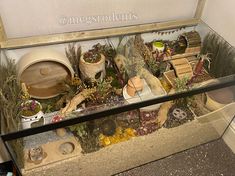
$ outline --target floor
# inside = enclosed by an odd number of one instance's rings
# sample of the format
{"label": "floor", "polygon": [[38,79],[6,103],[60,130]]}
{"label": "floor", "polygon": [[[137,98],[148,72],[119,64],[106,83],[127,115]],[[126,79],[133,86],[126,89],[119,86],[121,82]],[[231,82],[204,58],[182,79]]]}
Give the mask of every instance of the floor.
{"label": "floor", "polygon": [[168,157],[136,168],[130,170],[116,175],[117,176],[235,176],[235,154],[233,154],[229,147],[225,144],[223,140],[219,140],[194,148],[188,150]]}
{"label": "floor", "polygon": [[10,162],[1,163],[0,166],[0,176],[6,176],[8,172],[12,172],[13,170],[12,166],[12,162],[8,161]]}

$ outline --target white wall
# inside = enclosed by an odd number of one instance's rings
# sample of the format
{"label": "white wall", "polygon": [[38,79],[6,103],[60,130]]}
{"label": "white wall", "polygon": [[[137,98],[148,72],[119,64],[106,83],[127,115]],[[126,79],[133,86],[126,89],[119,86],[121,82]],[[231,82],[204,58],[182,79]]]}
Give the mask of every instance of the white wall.
{"label": "white wall", "polygon": [[235,1],[233,0],[207,0],[204,11],[203,12],[202,20],[207,23],[210,27],[227,40],[231,45],[235,46]]}
{"label": "white wall", "polygon": [[[0,0],[0,14],[3,20],[6,32],[9,38],[16,37],[20,37],[44,34],[60,33],[64,32],[79,31],[83,30],[121,26],[146,23],[189,18],[193,18],[198,0],[122,0]],[[102,17],[109,18],[102,21]],[[98,17],[101,19],[98,21]]]}

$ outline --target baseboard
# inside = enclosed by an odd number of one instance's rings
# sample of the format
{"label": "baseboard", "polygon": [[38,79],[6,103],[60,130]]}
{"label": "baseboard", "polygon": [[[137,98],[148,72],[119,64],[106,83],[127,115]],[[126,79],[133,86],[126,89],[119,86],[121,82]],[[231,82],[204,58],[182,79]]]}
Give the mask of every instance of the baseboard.
{"label": "baseboard", "polygon": [[230,148],[233,152],[235,155],[235,121],[232,122],[232,123],[225,133],[223,137],[223,139],[225,142]]}

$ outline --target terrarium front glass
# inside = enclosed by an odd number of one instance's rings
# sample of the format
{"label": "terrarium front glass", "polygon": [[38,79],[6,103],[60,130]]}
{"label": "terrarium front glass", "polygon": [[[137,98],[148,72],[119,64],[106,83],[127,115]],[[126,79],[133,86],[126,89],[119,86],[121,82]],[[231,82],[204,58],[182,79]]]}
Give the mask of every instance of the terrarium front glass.
{"label": "terrarium front glass", "polygon": [[[234,69],[232,64],[234,48],[230,46],[218,36],[207,28],[206,32],[192,27],[149,33],[145,33],[138,35],[115,37],[107,39],[93,40],[67,44],[68,43],[40,47],[9,50],[4,50],[8,66],[14,69],[11,74],[16,76],[10,82],[2,85],[5,86],[5,92],[16,92],[22,89],[18,96],[9,97],[15,104],[19,108],[13,108],[19,116],[12,118],[2,118],[2,129],[5,134],[41,126],[53,123],[113,109],[118,109],[124,111],[123,107],[154,99],[160,99],[168,95],[172,95],[216,85],[224,84],[229,80],[233,80]],[[152,110],[159,109],[161,102],[159,104],[145,107],[145,109]],[[50,117],[56,115],[62,116],[66,118],[59,118],[53,121]],[[9,109],[2,107],[5,116],[9,116]],[[227,69],[217,66],[226,63]],[[16,65],[10,60],[10,58],[15,60]],[[2,68],[2,72],[10,73],[3,70],[8,68]],[[10,83],[15,86],[9,89]],[[221,50],[216,50],[219,46]],[[212,43],[216,46],[211,47]]]}
{"label": "terrarium front glass", "polygon": [[[220,138],[234,117],[235,111],[235,102],[224,105],[231,100],[231,96],[234,92],[234,86],[214,91],[207,92],[162,103],[160,109],[150,110],[150,107],[145,107],[122,113],[62,128],[9,141],[7,143],[11,150],[13,156],[23,175],[58,175],[62,174],[73,175],[79,173],[79,175],[111,175],[135,167],[144,163],[159,159],[180,151],[215,140]],[[218,108],[222,103],[225,103],[222,108]],[[64,133],[65,132],[64,136],[59,136]]]}
{"label": "terrarium front glass", "polygon": [[[57,175],[66,173],[70,175],[76,174],[79,166],[79,175],[111,175],[125,170],[216,139],[220,138],[232,120],[235,114],[234,93],[234,70],[233,61],[235,57],[234,48],[229,45],[215,33],[209,30],[203,32],[198,28],[189,27],[149,33],[73,43],[11,50],[5,50],[6,64],[1,66],[2,78],[2,88],[1,101],[5,103],[1,108],[2,131],[6,134],[19,131],[25,137],[7,141],[7,146],[23,175]],[[73,119],[81,119],[80,123],[76,123],[53,130],[48,130],[43,127],[51,127],[51,124],[61,124],[65,122],[71,123]],[[27,130],[32,132],[29,137],[23,133]],[[36,135],[38,129],[45,132]],[[16,59],[17,65],[13,62],[9,58]],[[15,111],[8,111],[9,107]],[[10,68],[9,72],[4,71]]]}

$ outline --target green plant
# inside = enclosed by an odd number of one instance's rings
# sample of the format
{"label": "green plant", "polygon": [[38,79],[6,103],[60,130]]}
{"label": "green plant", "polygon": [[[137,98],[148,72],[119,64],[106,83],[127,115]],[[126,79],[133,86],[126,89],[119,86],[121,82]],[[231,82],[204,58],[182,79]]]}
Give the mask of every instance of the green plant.
{"label": "green plant", "polygon": [[103,103],[105,102],[107,98],[110,94],[112,92],[112,88],[111,84],[113,79],[112,77],[109,77],[100,82],[97,82],[96,86],[94,87],[96,87],[96,91],[93,95],[92,97],[93,101],[95,101],[99,103]]}
{"label": "green plant", "polygon": [[106,94],[110,89],[111,87],[112,89],[111,83],[113,79],[112,77],[109,77],[107,78],[102,81],[97,83],[97,92],[98,92],[102,95]]}
{"label": "green plant", "polygon": [[[182,92],[189,90],[189,87],[187,85],[189,78],[185,76],[186,77],[184,77],[180,79],[181,78],[176,78],[175,81],[175,89],[177,93]],[[191,106],[192,102],[194,98],[195,97],[191,96],[189,97],[179,98],[174,100],[174,103],[179,106]]]}
{"label": "green plant", "polygon": [[160,68],[159,64],[160,63],[155,61],[157,60],[150,58],[152,59],[148,59],[146,62],[151,72],[154,74],[158,72]]}
{"label": "green plant", "polygon": [[176,78],[175,81],[175,86],[176,92],[180,92],[185,91],[189,89],[187,85],[187,83],[189,79],[187,76],[182,77],[184,78]]}
{"label": "green plant", "polygon": [[77,124],[69,127],[69,128],[78,138],[80,142],[84,153],[88,153],[93,152],[99,150],[100,146],[99,148],[98,135],[99,131],[95,126],[93,122],[84,122],[86,123]]}
{"label": "green plant", "polygon": [[74,134],[75,132],[77,136],[81,138],[86,138],[88,134],[87,131],[87,127],[86,123],[83,123],[75,125],[69,127],[70,131],[74,132]]}
{"label": "green plant", "polygon": [[112,79],[111,86],[115,88],[122,88],[122,86],[118,78],[117,79],[118,75],[118,72],[117,74],[115,68],[110,67],[106,69],[106,77],[112,77]]}

